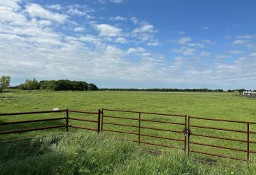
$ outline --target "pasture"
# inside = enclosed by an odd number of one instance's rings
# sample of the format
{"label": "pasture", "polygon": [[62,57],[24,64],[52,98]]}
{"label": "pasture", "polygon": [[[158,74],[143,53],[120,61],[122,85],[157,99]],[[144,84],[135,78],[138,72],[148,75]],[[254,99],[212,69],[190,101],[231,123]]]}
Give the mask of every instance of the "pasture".
{"label": "pasture", "polygon": [[[233,120],[253,121],[256,114],[255,103],[255,99],[245,98],[239,96],[235,93],[216,93],[174,92],[170,93],[166,92],[115,92],[111,91],[77,92],[67,91],[69,92],[35,91],[30,92],[24,91],[10,91],[12,92],[0,94],[0,113],[14,112],[51,110],[56,107],[60,109],[78,109],[96,112],[99,108],[118,109],[133,110],[137,111],[154,112],[173,114],[186,114],[192,116]],[[0,140],[10,139],[20,137],[28,137],[58,134],[62,134],[65,129],[54,129],[56,130],[36,131],[19,134],[2,135]],[[56,116],[60,116],[60,114],[36,114],[38,115],[11,117],[1,117],[0,122],[7,122],[26,119],[45,118]],[[196,129],[194,131],[213,134],[213,133],[230,138],[239,139],[244,139],[247,137],[242,133],[230,133],[223,131],[213,131],[205,129]],[[157,131],[145,130],[141,131],[145,134],[151,134],[171,137],[177,139],[182,139],[184,134],[179,134]],[[245,126],[237,124],[233,125],[226,123],[209,122],[205,124],[205,121],[197,121],[196,124],[215,125],[237,129],[246,130]],[[199,145],[195,145],[191,148],[212,152],[213,153],[230,155],[235,153],[228,150],[217,150]],[[183,127],[171,126],[164,124],[157,123],[149,124],[142,122],[143,126],[162,128],[174,129],[182,131]],[[112,126],[104,125],[104,129],[108,129],[122,130],[126,132],[136,132],[137,128],[126,128],[118,126]],[[173,119],[165,118],[153,115],[141,115],[145,119],[155,119],[165,121],[170,121],[177,122],[177,119]],[[235,144],[223,141],[224,146],[233,146],[237,149],[246,147],[245,143],[239,143]],[[216,144],[217,140],[214,139],[196,138],[192,142],[204,142]],[[136,124],[136,121],[129,121],[113,119],[105,119],[107,122]],[[145,137],[143,141],[164,144],[168,142],[165,140],[159,140]],[[182,147],[183,143],[168,141],[171,146]],[[29,124],[29,127],[50,125],[50,122],[39,124]],[[72,116],[79,117],[84,117],[92,119],[97,116],[84,116],[80,114],[72,114]],[[92,127],[96,124],[85,124],[74,120],[73,124],[78,125],[87,125]],[[136,140],[138,136],[128,135],[122,136],[127,139]],[[118,115],[126,117],[138,117],[132,114],[119,113]],[[14,129],[22,129],[28,127],[27,125],[17,125]],[[14,126],[3,126],[0,130],[12,129]],[[239,152],[232,156],[245,157],[244,153]],[[123,134],[112,133],[118,137]],[[256,140],[256,137],[251,137],[250,140]],[[167,151],[167,149],[161,148],[161,151]],[[256,150],[255,145],[250,148]],[[256,131],[254,126],[250,129]],[[153,149],[149,147],[145,146],[146,149]],[[110,110],[109,115],[113,115]],[[215,160],[210,157],[211,160]],[[60,123],[56,121],[55,123]]]}
{"label": "pasture", "polygon": [[256,116],[255,103],[256,103],[255,99],[239,97],[237,93],[218,93],[184,92],[136,92],[90,91],[81,92],[65,91],[58,92],[50,91],[33,91],[29,93],[26,91],[10,91],[12,92],[0,94],[0,113],[12,112],[29,111],[51,110],[56,107],[60,109],[82,109],[90,111],[95,111],[100,108],[121,109],[127,109],[139,111],[185,114],[193,116],[239,120],[254,121],[254,117]]}

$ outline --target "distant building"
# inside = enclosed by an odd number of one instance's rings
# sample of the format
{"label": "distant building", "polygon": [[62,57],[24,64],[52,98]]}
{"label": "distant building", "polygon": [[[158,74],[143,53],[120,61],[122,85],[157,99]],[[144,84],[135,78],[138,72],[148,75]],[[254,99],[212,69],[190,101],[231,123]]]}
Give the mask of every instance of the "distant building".
{"label": "distant building", "polygon": [[242,95],[246,97],[256,97],[256,92],[248,91],[243,91]]}

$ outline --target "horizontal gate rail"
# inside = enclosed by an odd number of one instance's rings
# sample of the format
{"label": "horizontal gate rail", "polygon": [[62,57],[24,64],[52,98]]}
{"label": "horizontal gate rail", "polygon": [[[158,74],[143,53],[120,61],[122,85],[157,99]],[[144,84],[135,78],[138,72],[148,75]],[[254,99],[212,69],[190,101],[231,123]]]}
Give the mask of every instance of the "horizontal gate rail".
{"label": "horizontal gate rail", "polygon": [[[80,110],[72,110],[68,109],[67,112],[74,113],[87,114],[97,116],[97,120],[86,119],[74,117],[69,117],[71,116],[67,115],[67,127],[79,129],[83,129],[88,130],[100,132],[100,120],[101,110],[98,110],[98,112],[92,112]],[[71,125],[70,126],[69,121],[73,121],[72,120],[76,121],[80,121],[92,123],[96,123],[97,124],[95,128],[86,127],[84,126],[79,126]]]}
{"label": "horizontal gate rail", "polygon": [[[0,123],[0,126],[12,125],[17,124],[23,124],[32,123],[45,122],[61,120],[65,120],[67,118],[65,117],[57,117],[53,118],[48,118],[31,120],[15,121],[6,122]],[[0,135],[16,133],[20,133],[25,132],[42,130],[60,128],[62,128],[67,127],[64,124],[62,125],[56,125],[43,127],[29,128],[16,130],[12,130],[0,131]],[[16,117],[22,115],[22,116],[27,115],[43,114],[52,113],[63,113],[67,111],[67,110],[56,110],[51,111],[43,111],[25,112],[5,113],[0,113],[0,117],[5,117],[3,116],[12,117]]]}
{"label": "horizontal gate rail", "polygon": [[[201,137],[212,138],[224,140],[234,141],[239,142],[247,143],[247,141],[246,140],[236,139],[228,138],[226,137],[212,136],[200,134],[194,134],[193,132],[193,136],[197,136]],[[252,141],[249,141],[249,143],[256,143],[256,142]]]}
{"label": "horizontal gate rail", "polygon": [[219,130],[224,131],[238,132],[243,133],[247,133],[247,131],[242,130],[228,129],[224,128],[212,127],[204,126],[194,125],[190,125],[190,127],[200,128],[207,129]]}
{"label": "horizontal gate rail", "polygon": [[33,128],[18,130],[6,131],[0,132],[0,135],[5,134],[17,133],[30,131],[43,130],[48,129],[61,128],[66,126],[64,125],[59,125],[55,126],[43,127],[37,128]]}
{"label": "horizontal gate rail", "polygon": [[237,151],[243,152],[247,152],[247,150],[240,149],[228,147],[215,145],[202,143],[196,142],[192,142],[191,140],[190,144],[200,145],[205,146],[217,148],[225,149]]}
{"label": "horizontal gate rail", "polygon": [[207,120],[215,121],[219,121],[222,122],[220,121],[227,122],[236,123],[240,123],[243,124],[241,123],[248,124],[246,123],[252,124],[256,124],[256,122],[252,122],[242,121],[230,120],[220,119],[206,118],[200,117],[188,116],[192,119]]}
{"label": "horizontal gate rail", "polygon": [[[256,122],[252,122],[238,121],[232,120],[214,119],[210,118],[194,117],[189,116],[188,119],[188,131],[189,129],[190,133],[188,136],[188,152],[198,153],[201,154],[218,157],[227,158],[231,159],[238,160],[250,161],[250,154],[252,153],[256,153],[256,151],[251,150],[251,146],[252,144],[256,144],[256,141],[252,141],[249,137],[255,134],[256,134],[256,132],[250,130],[250,125],[255,125],[256,123]],[[221,149],[240,152],[245,153],[244,157],[247,159],[243,159],[239,157],[233,157],[219,154],[213,153],[206,151],[196,150],[194,147],[192,151],[191,145],[197,145],[201,146],[214,148],[217,150]],[[230,133],[240,133],[247,137],[245,139],[229,138],[216,135],[213,134],[215,133],[211,133],[211,135],[209,135],[198,133],[196,133],[200,131],[194,131],[193,128],[212,130],[222,131],[226,131]],[[230,146],[217,145],[209,143],[207,143],[208,139],[203,143],[199,141],[195,142],[190,140],[190,137],[201,137],[220,140],[227,141],[229,141]],[[191,121],[196,121],[198,120],[209,121],[218,122],[216,123],[224,122],[224,124],[229,123],[228,127],[219,127],[205,126],[205,124],[196,124],[198,125],[191,124]],[[241,124],[247,128],[245,130],[237,129],[231,129],[230,127],[231,123],[237,124]],[[237,143],[245,143],[242,148],[237,148],[231,147]],[[231,146],[230,141],[233,142],[232,146]],[[220,145],[223,142],[219,142]]]}
{"label": "horizontal gate rail", "polygon": [[93,120],[85,119],[77,118],[69,117],[69,120],[72,120],[83,121],[95,123],[99,123],[98,122],[97,120]]}
{"label": "horizontal gate rail", "polygon": [[25,112],[11,113],[0,113],[0,116],[9,116],[12,115],[10,116],[19,115],[36,114],[51,113],[55,113],[66,112],[66,110],[58,110],[54,111],[55,110],[51,111],[39,111],[29,112]]}
{"label": "horizontal gate rail", "polygon": [[45,121],[49,121],[60,120],[67,119],[63,117],[59,118],[50,118],[46,119],[32,120],[27,120],[14,122],[10,122],[6,123],[8,122],[4,123],[0,123],[0,125],[9,125],[14,124],[27,123],[40,122]]}
{"label": "horizontal gate rail", "polygon": [[[102,131],[114,132],[124,134],[134,135],[138,136],[138,137],[137,141],[135,140],[129,140],[133,142],[138,142],[140,144],[144,144],[170,148],[182,149],[182,150],[186,151],[186,136],[184,133],[184,131],[186,127],[186,116],[184,115],[173,114],[169,114],[150,112],[143,112],[127,110],[102,109],[101,130]],[[141,140],[142,137],[148,137],[158,139],[163,139],[167,140],[180,142],[184,142],[182,148],[179,148],[174,146],[166,145],[144,141]],[[181,134],[185,138],[183,139],[172,138],[168,137],[149,134],[142,134],[142,129],[145,130],[150,130],[166,132],[171,132]],[[149,115],[171,117],[181,118],[184,122],[164,121],[153,119],[142,119],[141,117],[142,113],[144,115]],[[178,125],[183,126],[183,129],[179,131],[167,128],[156,127],[146,126],[141,126],[141,122],[146,122],[142,124],[146,124],[155,123],[173,125]],[[115,126],[137,128],[139,132],[131,132],[111,129],[105,128],[103,128],[103,125],[110,125]],[[138,123],[137,125],[133,124],[122,123],[105,121],[104,119],[108,119],[107,118],[111,119],[115,119],[121,121],[137,121]],[[136,114],[139,116],[135,117],[125,116],[121,116],[120,113]],[[118,115],[113,115],[115,113]]]}

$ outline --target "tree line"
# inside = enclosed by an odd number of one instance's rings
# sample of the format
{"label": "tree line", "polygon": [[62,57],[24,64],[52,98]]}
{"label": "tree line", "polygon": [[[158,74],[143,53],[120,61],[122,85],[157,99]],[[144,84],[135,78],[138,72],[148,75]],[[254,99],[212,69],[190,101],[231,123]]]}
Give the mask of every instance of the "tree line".
{"label": "tree line", "polygon": [[62,90],[69,91],[89,91],[98,90],[98,88],[95,84],[91,83],[88,83],[84,81],[79,81],[61,80],[47,80],[39,81],[39,83],[36,79],[30,80],[27,79],[26,82],[15,87],[18,89],[25,90],[43,90],[62,91]]}
{"label": "tree line", "polygon": [[135,88],[102,88],[98,90],[107,91],[147,91],[164,92],[224,92],[224,90],[222,89],[214,89],[200,88],[196,89],[196,88],[191,89],[187,88],[186,89],[170,88],[149,88],[145,89]]}
{"label": "tree line", "polygon": [[[183,89],[175,88],[150,88],[146,89],[134,88],[102,88],[98,90],[107,91],[143,91],[166,92],[224,92],[224,90],[222,89],[215,89],[199,88],[193,88],[191,89],[187,88]],[[247,89],[230,89],[226,91],[229,92],[242,92],[246,90]],[[256,90],[254,90],[255,91],[256,93]]]}

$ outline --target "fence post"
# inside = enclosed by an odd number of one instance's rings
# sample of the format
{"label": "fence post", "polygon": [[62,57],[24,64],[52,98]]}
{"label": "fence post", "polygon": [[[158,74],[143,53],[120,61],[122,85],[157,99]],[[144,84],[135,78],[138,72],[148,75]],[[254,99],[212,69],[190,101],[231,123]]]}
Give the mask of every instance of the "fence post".
{"label": "fence post", "polygon": [[104,112],[103,113],[104,109],[102,107],[101,114],[101,133],[103,130],[103,122],[104,114],[103,116]]}
{"label": "fence post", "polygon": [[139,123],[138,132],[138,144],[140,144],[140,141],[141,137],[140,139],[141,133],[141,113],[139,111],[139,120],[137,121],[139,121],[138,125]]}
{"label": "fence post", "polygon": [[101,121],[100,123],[101,119],[101,109],[98,109],[98,126],[97,130],[99,134],[101,127]]}
{"label": "fence post", "polygon": [[187,131],[188,131],[187,124],[187,117],[189,116],[185,115],[184,123],[185,121],[184,125],[185,123],[184,128],[184,153],[186,156],[187,142],[187,134],[188,136]]}
{"label": "fence post", "polygon": [[68,119],[69,121],[69,110],[67,108],[66,113],[66,131],[68,131],[69,123]]}
{"label": "fence post", "polygon": [[190,132],[191,134],[190,127],[190,116],[188,116],[187,119],[188,120],[187,125],[187,138],[188,136],[187,140],[188,144],[187,142],[187,153],[189,157],[190,151]]}
{"label": "fence post", "polygon": [[251,160],[250,159],[249,155],[250,153],[250,134],[249,121],[247,124],[247,161]]}

